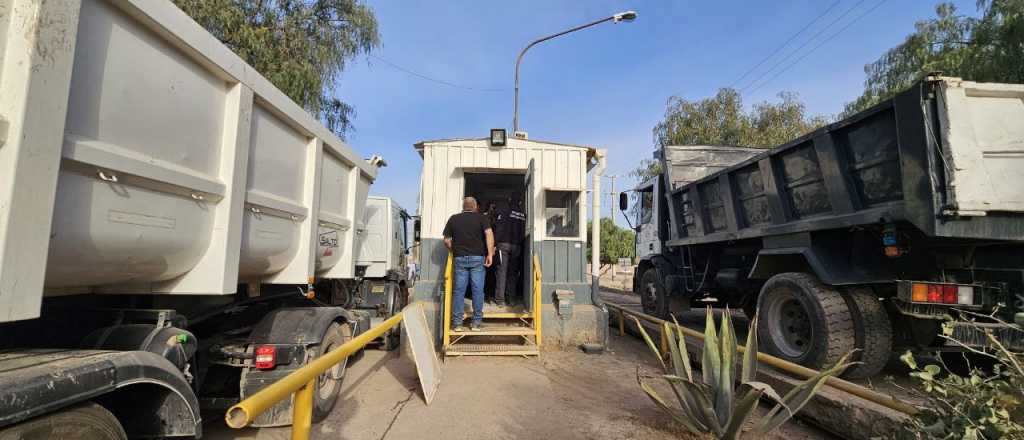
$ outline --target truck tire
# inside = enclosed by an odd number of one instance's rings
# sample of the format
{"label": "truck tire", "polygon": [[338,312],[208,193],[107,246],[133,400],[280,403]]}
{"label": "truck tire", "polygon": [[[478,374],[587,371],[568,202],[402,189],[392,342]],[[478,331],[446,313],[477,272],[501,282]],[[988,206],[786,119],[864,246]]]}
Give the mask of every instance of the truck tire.
{"label": "truck tire", "polygon": [[832,365],[856,346],[853,319],[845,299],[838,291],[822,284],[812,274],[791,272],[774,275],[763,286],[758,299],[758,338],[764,351],[777,357],[815,369]]}
{"label": "truck tire", "polygon": [[640,297],[644,313],[658,318],[665,319],[669,318],[669,311],[670,299],[662,278],[657,268],[652,267],[643,272],[638,293]]}
{"label": "truck tire", "polygon": [[[408,292],[406,287],[401,284],[394,283],[390,288],[392,297],[390,302],[391,306],[383,318],[387,319],[393,316],[404,308],[407,304]],[[392,351],[400,346],[401,338],[401,323],[387,332],[383,338],[382,348],[386,351]]]}
{"label": "truck tire", "polygon": [[842,375],[847,378],[856,379],[872,377],[878,374],[886,367],[892,351],[893,337],[892,325],[887,312],[870,286],[859,286],[848,289],[844,295],[853,319],[855,334],[855,345],[858,351],[851,359],[862,363],[849,367]]}
{"label": "truck tire", "polygon": [[126,440],[127,436],[122,426],[116,417],[110,411],[99,405],[91,402],[87,402],[54,413],[38,417],[4,429],[0,429],[0,440],[30,440],[59,439],[110,440]]}
{"label": "truck tire", "polygon": [[[314,396],[314,410],[313,419],[317,421],[324,419],[332,410],[338,399],[347,367],[348,359],[346,358],[317,378]],[[341,325],[337,323],[332,323],[325,332],[319,347],[317,357],[321,356],[340,346],[352,338],[350,327]]]}

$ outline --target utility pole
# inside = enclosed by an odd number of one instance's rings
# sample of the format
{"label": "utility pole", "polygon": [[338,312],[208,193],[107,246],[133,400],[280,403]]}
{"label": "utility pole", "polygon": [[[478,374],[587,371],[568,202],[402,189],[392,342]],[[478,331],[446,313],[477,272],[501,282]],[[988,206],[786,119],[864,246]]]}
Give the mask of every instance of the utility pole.
{"label": "utility pole", "polygon": [[[609,205],[609,217],[615,224],[615,210],[617,206],[615,183],[618,176],[616,175],[606,175],[611,181],[611,185],[609,194],[611,199]],[[610,264],[611,279],[615,280],[618,262],[617,261]]]}

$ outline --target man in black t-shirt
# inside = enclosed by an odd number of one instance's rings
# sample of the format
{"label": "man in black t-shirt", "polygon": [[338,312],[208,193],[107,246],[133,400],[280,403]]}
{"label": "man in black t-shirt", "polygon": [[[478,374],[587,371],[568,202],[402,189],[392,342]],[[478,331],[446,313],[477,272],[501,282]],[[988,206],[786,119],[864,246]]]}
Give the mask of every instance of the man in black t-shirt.
{"label": "man in black t-shirt", "polygon": [[515,298],[522,248],[522,244],[525,234],[526,217],[522,209],[522,202],[516,197],[508,197],[508,208],[499,209],[494,216],[494,232],[498,253],[495,287],[495,301],[499,306],[503,306],[506,300],[512,302]]}
{"label": "man in black t-shirt", "polygon": [[483,315],[485,268],[491,266],[494,249],[494,239],[490,223],[487,218],[477,212],[477,203],[474,197],[466,197],[463,201],[463,211],[450,217],[443,231],[445,244],[454,256],[453,267],[452,326],[454,331],[463,331],[462,323],[463,319],[465,295],[467,284],[471,286],[473,312],[470,329],[474,331],[479,331]]}

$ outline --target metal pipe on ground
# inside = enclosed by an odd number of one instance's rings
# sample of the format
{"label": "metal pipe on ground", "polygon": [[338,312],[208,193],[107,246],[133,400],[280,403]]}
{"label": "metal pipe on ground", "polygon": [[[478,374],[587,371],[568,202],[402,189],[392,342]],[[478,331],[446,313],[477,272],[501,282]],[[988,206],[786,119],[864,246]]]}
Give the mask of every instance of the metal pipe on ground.
{"label": "metal pipe on ground", "polygon": [[[840,378],[830,377],[826,379],[825,384],[842,391],[887,408],[909,415],[917,414],[918,409],[909,404]],[[758,352],[757,357],[758,361],[783,371],[805,379],[813,377],[820,372],[764,353]],[[609,302],[604,302],[606,306],[617,311],[620,315],[619,330],[624,333],[624,315],[632,316],[660,326],[668,321],[629,309],[622,305]],[[702,341],[704,337],[703,333],[682,326],[684,334]],[[745,347],[738,345],[739,353],[745,353]]]}

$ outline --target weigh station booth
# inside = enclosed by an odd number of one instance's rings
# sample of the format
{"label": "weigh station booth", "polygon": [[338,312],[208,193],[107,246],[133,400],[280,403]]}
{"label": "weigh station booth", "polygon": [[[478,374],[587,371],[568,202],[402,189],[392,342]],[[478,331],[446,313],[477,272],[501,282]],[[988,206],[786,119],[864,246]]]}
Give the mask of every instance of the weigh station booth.
{"label": "weigh station booth", "polygon": [[[449,217],[462,211],[462,199],[467,196],[476,197],[482,213],[492,203],[500,208],[507,207],[509,198],[521,200],[527,219],[518,286],[514,300],[519,305],[506,311],[531,315],[540,306],[535,320],[543,323],[543,342],[545,346],[574,345],[587,342],[602,342],[607,328],[606,314],[594,305],[587,265],[587,174],[597,168],[602,152],[591,147],[500,136],[489,138],[432,140],[415,143],[415,149],[423,160],[419,201],[419,257],[420,277],[414,289],[414,300],[421,300],[433,305],[426,312],[438,336],[444,334],[445,275],[448,251],[444,244],[442,232]],[[540,291],[534,291],[534,263],[541,269]],[[488,283],[488,297],[494,288]],[[540,327],[539,322],[524,324]]]}

